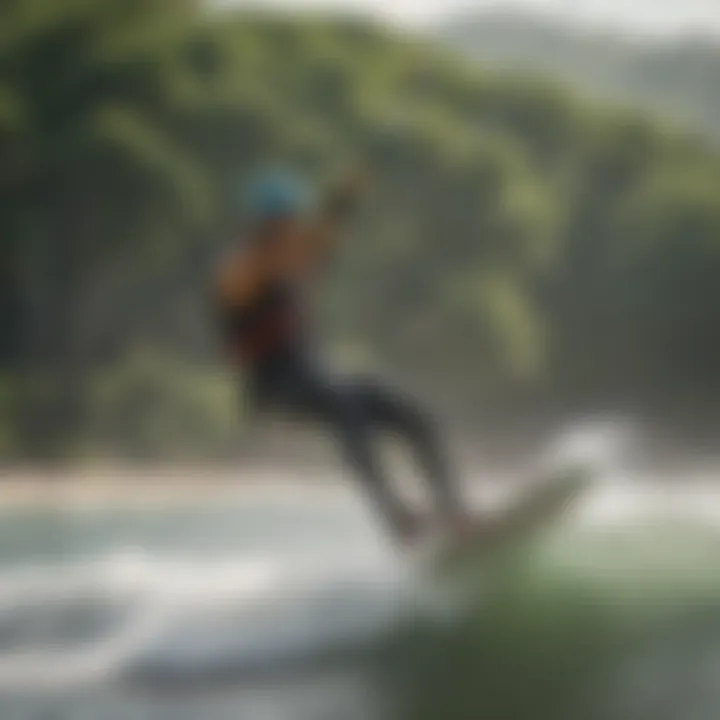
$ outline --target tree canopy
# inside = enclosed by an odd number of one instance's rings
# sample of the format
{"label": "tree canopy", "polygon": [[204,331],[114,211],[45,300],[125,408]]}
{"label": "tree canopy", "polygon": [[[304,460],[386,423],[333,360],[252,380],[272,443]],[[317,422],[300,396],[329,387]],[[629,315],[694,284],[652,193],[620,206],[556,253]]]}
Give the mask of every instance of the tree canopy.
{"label": "tree canopy", "polygon": [[1,360],[12,391],[5,422],[17,448],[31,454],[46,452],[86,433],[99,375],[121,362],[139,345],[208,369],[217,363],[206,299],[209,263],[228,242],[239,183],[261,163],[276,158],[320,177],[354,157],[372,167],[375,187],[355,231],[341,251],[320,303],[325,331],[336,348],[360,344],[364,353],[463,406],[489,414],[530,404],[572,410],[606,407],[649,411],[683,397],[711,407],[720,381],[720,345],[712,333],[720,306],[720,155],[694,136],[669,130],[636,113],[587,104],[553,84],[488,73],[432,44],[355,22],[286,20],[206,10],[201,3],[164,0],[15,0],[0,9]]}

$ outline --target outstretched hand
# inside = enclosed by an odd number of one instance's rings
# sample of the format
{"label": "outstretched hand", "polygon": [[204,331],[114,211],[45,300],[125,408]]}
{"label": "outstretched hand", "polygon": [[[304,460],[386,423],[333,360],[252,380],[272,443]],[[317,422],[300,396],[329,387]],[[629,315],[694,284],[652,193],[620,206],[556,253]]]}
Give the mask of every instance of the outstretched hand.
{"label": "outstretched hand", "polygon": [[335,191],[346,197],[355,199],[366,191],[370,184],[370,175],[369,171],[365,166],[357,165],[344,173],[335,184]]}
{"label": "outstretched hand", "polygon": [[338,177],[329,187],[324,202],[325,218],[334,224],[345,220],[354,210],[361,195],[366,189],[369,184],[369,174],[365,168],[357,166]]}

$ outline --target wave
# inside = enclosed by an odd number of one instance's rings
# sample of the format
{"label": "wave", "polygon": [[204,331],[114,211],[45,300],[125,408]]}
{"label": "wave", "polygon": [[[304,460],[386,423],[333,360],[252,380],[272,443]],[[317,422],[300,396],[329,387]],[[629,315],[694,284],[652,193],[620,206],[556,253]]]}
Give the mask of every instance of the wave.
{"label": "wave", "polygon": [[304,662],[325,653],[361,647],[382,637],[403,618],[419,596],[410,575],[395,564],[353,561],[338,565],[313,557],[283,561],[276,558],[258,557],[216,561],[161,558],[126,550],[95,561],[13,570],[0,575],[0,689],[51,688],[123,678],[139,682],[157,680],[182,682],[186,679],[231,673],[252,673],[295,662]]}

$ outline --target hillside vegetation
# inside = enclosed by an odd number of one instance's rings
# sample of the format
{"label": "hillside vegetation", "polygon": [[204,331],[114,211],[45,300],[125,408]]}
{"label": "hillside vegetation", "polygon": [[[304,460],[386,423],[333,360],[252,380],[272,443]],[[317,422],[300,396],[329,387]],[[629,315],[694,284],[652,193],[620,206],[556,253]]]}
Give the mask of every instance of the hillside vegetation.
{"label": "hillside vegetation", "polygon": [[374,190],[321,298],[324,329],[333,347],[359,352],[472,414],[497,417],[530,412],[622,410],[680,420],[680,413],[713,412],[720,387],[720,341],[716,332],[720,294],[720,156],[698,139],[669,131],[640,115],[587,104],[551,84],[485,72],[432,45],[354,23],[282,20],[207,12],[191,0],[14,0],[0,9],[0,288],[3,413],[0,454],[38,457],[91,442],[116,452],[164,453],[174,449],[213,453],[233,442],[224,422],[219,442],[212,431],[214,399],[225,394],[207,380],[218,364],[207,298],[210,266],[226,243],[240,181],[259,164],[276,157],[320,176],[356,156],[373,168]]}

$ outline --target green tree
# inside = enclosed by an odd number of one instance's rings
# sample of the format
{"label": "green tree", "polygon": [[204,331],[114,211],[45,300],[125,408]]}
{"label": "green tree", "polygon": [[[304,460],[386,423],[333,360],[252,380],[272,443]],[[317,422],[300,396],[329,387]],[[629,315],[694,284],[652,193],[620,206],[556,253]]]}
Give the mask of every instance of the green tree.
{"label": "green tree", "polygon": [[[80,420],[83,380],[89,359],[87,347],[92,338],[97,286],[107,269],[120,262],[127,273],[149,245],[170,233],[184,233],[208,219],[210,196],[202,168],[182,134],[170,125],[167,118],[197,113],[192,95],[187,92],[188,74],[176,61],[198,12],[194,2],[136,2],[95,0],[19,1],[4,4],[0,21],[0,97],[4,161],[1,170],[4,252],[16,284],[10,286],[12,316],[5,321],[21,328],[12,361],[22,369],[27,392],[20,395],[26,441],[55,444],[73,436]],[[51,386],[38,391],[41,377]]]}

